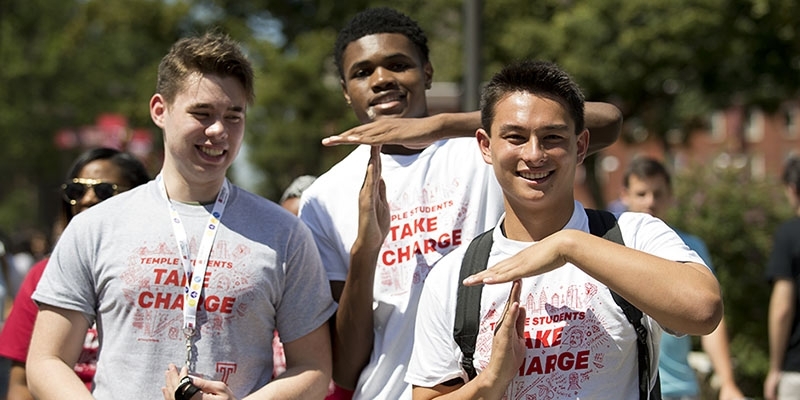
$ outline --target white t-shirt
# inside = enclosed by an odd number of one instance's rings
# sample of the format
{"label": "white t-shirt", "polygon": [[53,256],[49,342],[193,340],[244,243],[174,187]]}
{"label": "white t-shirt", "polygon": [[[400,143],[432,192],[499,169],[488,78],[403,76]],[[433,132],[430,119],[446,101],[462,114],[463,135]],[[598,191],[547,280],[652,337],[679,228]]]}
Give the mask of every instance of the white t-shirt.
{"label": "white t-shirt", "polygon": [[[638,398],[638,363],[635,331],[605,285],[570,263],[540,276],[522,279],[521,306],[526,309],[525,335],[529,338],[527,356],[518,376],[512,381],[506,393],[508,399],[529,398],[564,399],[569,398],[613,399]],[[453,337],[457,288],[460,283],[459,274],[466,247],[449,254],[429,276],[421,297],[413,353],[406,379],[412,385],[431,387],[455,378],[468,379],[460,364],[463,355]],[[617,220],[626,246],[670,260],[703,263],[702,259],[685,245],[674,231],[661,221],[646,214],[636,213],[622,213]],[[482,292],[479,330],[474,365],[479,374],[489,363],[494,327],[501,315],[507,301],[511,283],[485,286]],[[494,265],[528,247],[532,243],[512,241],[502,235],[500,228],[495,228],[488,266]],[[655,376],[661,327],[647,315],[643,322],[648,331],[651,360],[651,376]],[[588,219],[581,204],[575,201],[575,210],[565,229],[576,229],[589,232]]]}
{"label": "white t-shirt", "polygon": [[[461,138],[436,142],[418,154],[402,156],[381,154],[382,176],[386,184],[388,201],[391,213],[391,230],[381,249],[375,276],[374,293],[374,344],[371,359],[361,375],[355,393],[355,399],[411,399],[410,386],[403,381],[411,352],[417,301],[427,274],[443,256],[493,226],[503,211],[502,195],[491,168],[482,160],[475,138]],[[300,218],[311,228],[330,281],[345,281],[349,267],[350,250],[357,235],[358,221],[358,195],[363,182],[369,157],[370,146],[360,146],[343,160],[317,179],[301,196]]]}
{"label": "white t-shirt", "polygon": [[[185,277],[167,206],[155,180],[111,198],[78,215],[71,221],[58,242],[33,297],[36,301],[84,313],[90,322],[96,320],[100,344],[93,394],[97,399],[160,399],[167,364],[184,365],[186,354],[182,309]],[[276,204],[231,185],[231,192],[213,243],[197,318],[198,332],[193,344],[194,374],[226,382],[238,399],[270,382],[273,370],[272,343],[276,328],[284,342],[292,342],[310,333],[325,323],[336,309],[311,234],[300,220]],[[191,205],[173,201],[186,231],[191,257],[196,257],[212,206]]]}

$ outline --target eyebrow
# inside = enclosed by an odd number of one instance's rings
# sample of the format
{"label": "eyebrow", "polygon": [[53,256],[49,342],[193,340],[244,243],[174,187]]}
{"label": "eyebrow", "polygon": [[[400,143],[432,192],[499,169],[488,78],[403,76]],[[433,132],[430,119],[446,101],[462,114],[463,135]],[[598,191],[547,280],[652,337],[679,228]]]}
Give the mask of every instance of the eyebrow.
{"label": "eyebrow", "polygon": [[366,59],[352,64],[348,71],[352,71],[375,65],[387,61],[394,61],[399,59],[404,61],[411,60],[411,63],[415,65],[417,64],[412,57],[405,53],[400,52],[381,57],[381,61],[377,63],[370,59]]}
{"label": "eyebrow", "polygon": [[[212,109],[215,107],[209,103],[197,103],[189,106],[188,109]],[[227,107],[226,111],[240,112],[244,112],[245,108],[241,106],[233,106],[228,108]]]}
{"label": "eyebrow", "polygon": [[[528,131],[529,129],[523,126],[517,124],[509,123],[500,126],[499,132],[502,133],[518,131]],[[568,125],[564,124],[552,124],[541,127],[535,129],[534,132],[547,131],[558,131],[565,130],[569,129]]]}

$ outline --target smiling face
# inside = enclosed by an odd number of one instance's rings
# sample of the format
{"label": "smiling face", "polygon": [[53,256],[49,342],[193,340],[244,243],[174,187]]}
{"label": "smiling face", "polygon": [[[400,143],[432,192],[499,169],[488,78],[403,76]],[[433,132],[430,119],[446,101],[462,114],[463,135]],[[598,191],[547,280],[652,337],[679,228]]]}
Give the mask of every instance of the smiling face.
{"label": "smiling face", "polygon": [[343,54],[342,63],[344,78],[342,85],[344,95],[357,117],[363,124],[382,118],[419,117],[428,115],[425,90],[430,87],[433,71],[429,62],[423,62],[418,50],[405,35],[394,33],[384,33],[365,36],[348,44]]}
{"label": "smiling face", "polygon": [[588,147],[589,135],[586,129],[576,135],[574,122],[566,109],[559,102],[529,93],[517,91],[510,93],[498,101],[495,107],[495,115],[491,128],[491,135],[482,129],[478,131],[478,140],[485,161],[492,165],[500,185],[503,189],[507,213],[525,211],[571,214],[573,206],[573,186],[577,165],[582,162]]}
{"label": "smiling face", "polygon": [[181,190],[170,185],[185,184],[186,191],[200,194],[203,198],[175,198],[182,201],[207,201],[217,193],[228,169],[238,154],[244,134],[247,97],[242,84],[235,78],[195,73],[190,76],[177,94],[172,104],[167,104],[164,98],[159,94],[154,95],[150,104],[152,120],[164,131],[165,151],[165,158],[162,172],[168,185],[170,197],[182,195]]}

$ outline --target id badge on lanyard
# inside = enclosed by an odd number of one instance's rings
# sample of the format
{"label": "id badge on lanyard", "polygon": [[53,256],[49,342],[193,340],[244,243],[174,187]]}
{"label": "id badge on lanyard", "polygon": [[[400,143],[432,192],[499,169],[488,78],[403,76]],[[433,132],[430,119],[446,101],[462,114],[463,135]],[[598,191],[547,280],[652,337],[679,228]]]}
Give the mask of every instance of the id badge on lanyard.
{"label": "id badge on lanyard", "polygon": [[185,364],[190,371],[194,370],[191,365],[193,339],[196,332],[197,311],[200,304],[208,262],[220,221],[228,200],[230,189],[228,180],[225,179],[216,199],[210,216],[201,240],[196,260],[192,263],[186,230],[175,207],[169,199],[165,184],[162,175],[158,175],[157,179],[162,195],[168,207],[175,238],[178,246],[181,261],[186,277],[186,284],[184,288],[183,317],[183,331],[185,335],[186,355]]}

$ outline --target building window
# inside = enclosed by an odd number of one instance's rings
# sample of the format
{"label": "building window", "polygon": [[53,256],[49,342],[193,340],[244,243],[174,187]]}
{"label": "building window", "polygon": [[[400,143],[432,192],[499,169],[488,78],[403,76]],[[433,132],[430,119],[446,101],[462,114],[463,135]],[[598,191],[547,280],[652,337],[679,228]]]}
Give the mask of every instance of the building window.
{"label": "building window", "polygon": [[746,115],[744,126],[745,139],[749,142],[759,142],[763,140],[764,134],[764,115],[762,111],[757,109],[750,109]]}

